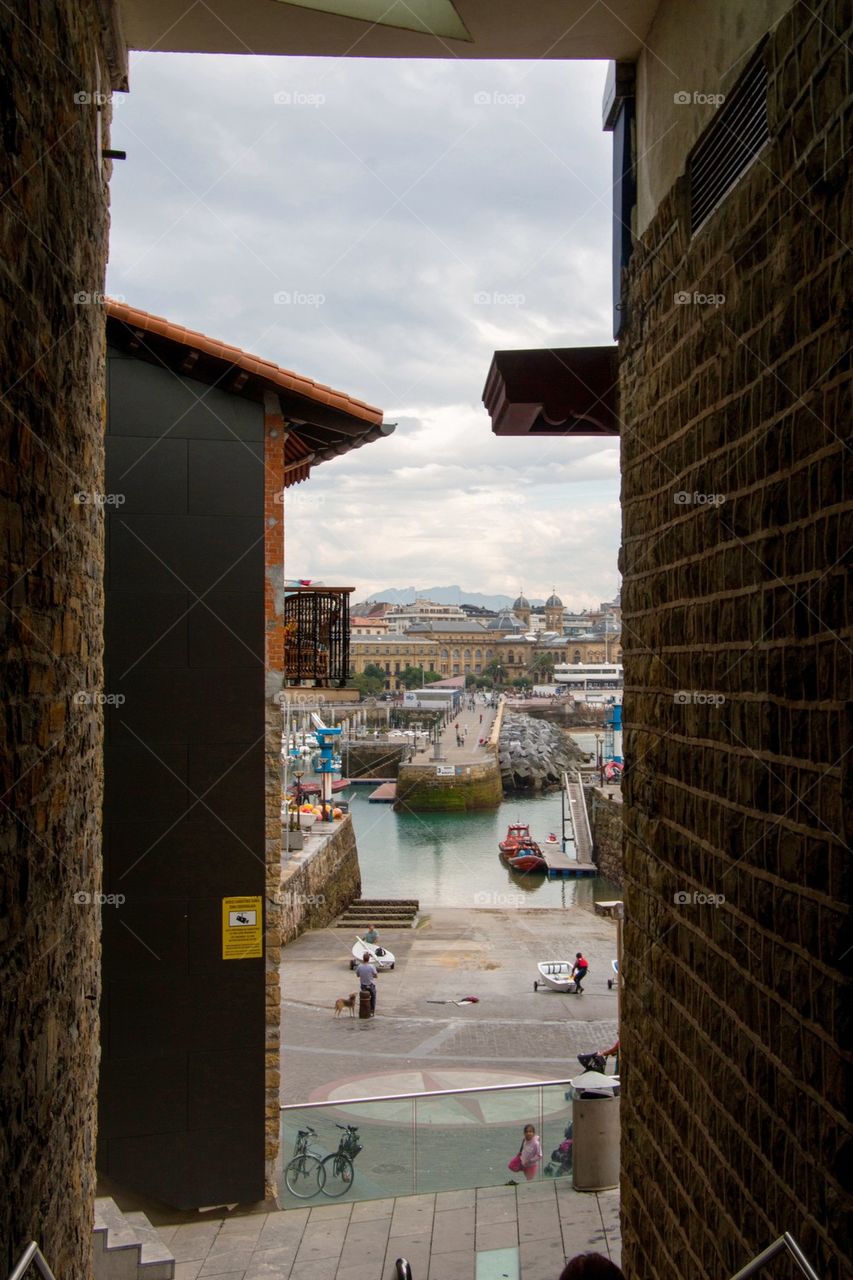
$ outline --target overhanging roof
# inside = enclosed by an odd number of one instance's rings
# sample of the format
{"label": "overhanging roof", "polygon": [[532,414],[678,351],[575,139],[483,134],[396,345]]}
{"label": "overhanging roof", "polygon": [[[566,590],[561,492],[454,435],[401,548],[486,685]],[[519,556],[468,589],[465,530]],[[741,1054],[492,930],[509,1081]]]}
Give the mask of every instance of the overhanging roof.
{"label": "overhanging roof", "polygon": [[492,421],[492,431],[498,435],[555,435],[564,436],[619,435],[617,400],[618,375],[617,346],[598,347],[503,351],[495,352],[483,392],[483,402]]}
{"label": "overhanging roof", "polygon": [[382,410],[234,346],[110,298],[106,302],[108,340],[111,345],[142,360],[262,404],[270,392],[277,397],[287,428],[285,488],[309,477],[310,467],[393,433],[394,424],[384,423]]}
{"label": "overhanging roof", "polygon": [[660,0],[540,0],[523,6],[516,0],[413,0],[387,0],[379,6],[372,0],[217,0],[189,4],[184,0],[118,0],[123,36],[130,48],[162,52],[179,51],[367,57],[495,59],[637,59]]}

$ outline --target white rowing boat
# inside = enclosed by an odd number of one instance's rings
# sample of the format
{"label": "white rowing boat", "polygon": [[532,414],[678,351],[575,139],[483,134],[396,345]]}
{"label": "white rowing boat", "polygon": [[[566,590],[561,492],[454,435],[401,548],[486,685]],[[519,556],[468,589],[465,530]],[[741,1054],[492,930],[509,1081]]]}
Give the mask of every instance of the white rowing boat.
{"label": "white rowing boat", "polygon": [[369,954],[371,961],[379,971],[386,970],[393,970],[395,966],[395,956],[380,943],[370,944],[357,937],[352,949],[352,958],[350,962],[350,969],[354,970],[358,964],[362,962],[365,953]]}
{"label": "white rowing boat", "polygon": [[540,985],[546,986],[551,989],[565,993],[576,993],[576,983],[572,976],[573,963],[566,961],[544,961],[538,963],[539,979],[534,982],[534,991],[538,990]]}

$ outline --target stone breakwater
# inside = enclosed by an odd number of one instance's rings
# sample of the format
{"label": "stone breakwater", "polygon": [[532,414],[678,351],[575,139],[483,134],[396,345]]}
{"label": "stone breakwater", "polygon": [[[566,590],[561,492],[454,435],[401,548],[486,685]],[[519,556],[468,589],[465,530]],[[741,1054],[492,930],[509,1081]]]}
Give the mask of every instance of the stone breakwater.
{"label": "stone breakwater", "polygon": [[503,787],[509,790],[529,789],[538,790],[560,784],[563,772],[586,761],[586,754],[567,737],[560,728],[546,721],[535,719],[523,713],[505,712],[500,736],[498,755]]}

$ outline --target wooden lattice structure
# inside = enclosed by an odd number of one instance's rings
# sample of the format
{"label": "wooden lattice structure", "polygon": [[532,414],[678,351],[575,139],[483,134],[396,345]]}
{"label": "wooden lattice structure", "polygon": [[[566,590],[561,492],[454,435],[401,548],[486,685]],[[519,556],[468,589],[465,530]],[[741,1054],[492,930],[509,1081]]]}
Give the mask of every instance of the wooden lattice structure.
{"label": "wooden lattice structure", "polygon": [[349,669],[350,605],[349,597],[354,587],[300,587],[286,593],[284,603],[284,677],[289,686],[342,687],[346,686]]}

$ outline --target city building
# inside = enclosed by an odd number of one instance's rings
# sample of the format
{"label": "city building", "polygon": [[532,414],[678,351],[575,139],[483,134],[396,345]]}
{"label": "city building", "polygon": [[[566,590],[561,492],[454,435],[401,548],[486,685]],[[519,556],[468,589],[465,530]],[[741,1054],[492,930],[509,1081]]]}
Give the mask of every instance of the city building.
{"label": "city building", "polygon": [[367,616],[351,615],[350,620],[351,636],[365,635],[374,636],[382,636],[387,634],[389,630],[389,624],[386,616],[371,617]]}
{"label": "city building", "polygon": [[467,616],[465,611],[460,605],[442,604],[418,597],[413,603],[406,605],[391,606],[386,615],[390,628],[399,632],[404,632],[416,624],[435,622],[463,622]]}
{"label": "city building", "polygon": [[439,646],[430,637],[413,634],[401,634],[390,630],[385,636],[352,635],[350,645],[350,660],[352,672],[357,675],[363,675],[367,666],[376,665],[383,669],[385,676],[385,691],[398,692],[405,687],[401,677],[406,668],[415,668],[423,673],[440,671],[439,658]]}

